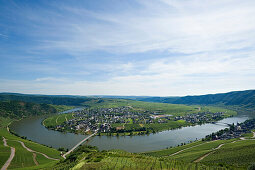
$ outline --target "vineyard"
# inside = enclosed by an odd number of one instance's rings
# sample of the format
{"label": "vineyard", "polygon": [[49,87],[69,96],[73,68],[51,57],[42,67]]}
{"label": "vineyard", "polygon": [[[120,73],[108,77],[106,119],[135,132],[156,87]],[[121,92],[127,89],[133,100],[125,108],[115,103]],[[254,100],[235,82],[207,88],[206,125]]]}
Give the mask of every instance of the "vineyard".
{"label": "vineyard", "polygon": [[[230,167],[224,166],[207,166],[200,163],[190,163],[173,159],[169,157],[157,157],[139,154],[130,153],[123,151],[116,150],[100,152],[94,148],[88,148],[83,146],[70,155],[66,160],[61,162],[57,164],[54,168],[59,169],[69,168],[78,169],[125,169],[165,169],[187,169],[194,170],[205,169],[220,170],[227,169]],[[234,166],[230,168],[235,169]]]}

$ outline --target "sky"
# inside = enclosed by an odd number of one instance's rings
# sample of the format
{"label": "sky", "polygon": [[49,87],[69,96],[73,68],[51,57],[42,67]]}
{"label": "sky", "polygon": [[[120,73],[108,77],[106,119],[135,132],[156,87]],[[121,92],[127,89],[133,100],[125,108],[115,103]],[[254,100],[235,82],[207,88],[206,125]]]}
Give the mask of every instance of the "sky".
{"label": "sky", "polygon": [[255,89],[255,0],[249,0],[133,0],[87,0],[82,1],[60,0],[39,0],[35,1],[25,0],[0,0],[0,92],[13,92],[34,94],[100,95],[173,96],[196,95],[226,92],[240,90]]}

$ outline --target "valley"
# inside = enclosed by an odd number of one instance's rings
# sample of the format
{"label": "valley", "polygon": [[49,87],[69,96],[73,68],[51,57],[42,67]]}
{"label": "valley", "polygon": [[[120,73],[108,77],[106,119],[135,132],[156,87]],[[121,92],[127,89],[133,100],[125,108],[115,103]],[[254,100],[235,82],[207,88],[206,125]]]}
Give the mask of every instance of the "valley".
{"label": "valley", "polygon": [[[93,98],[78,106],[63,106],[48,105],[58,109],[59,115],[51,108],[47,114],[36,114],[41,111],[34,112],[30,112],[23,107],[22,112],[28,114],[23,118],[15,112],[8,112],[8,115],[14,115],[10,118],[9,116],[1,117],[0,141],[1,147],[1,167],[11,169],[85,169],[140,169],[206,169],[245,169],[250,166],[254,159],[254,140],[253,131],[245,130],[246,127],[253,128],[253,123],[242,125],[245,120],[253,118],[247,115],[240,115],[235,111],[223,107],[213,106],[184,105],[152,103],[122,99],[107,99]],[[215,133],[219,139],[219,135],[224,133],[235,134],[230,138],[222,138],[222,140],[215,139]],[[95,132],[98,134],[87,141],[86,136]],[[27,103],[16,102],[17,108]],[[38,108],[43,107],[48,108],[48,106],[38,104]],[[73,150],[69,150],[76,145],[79,146]],[[84,142],[82,146],[78,142]],[[238,154],[235,154],[235,150],[238,150]],[[75,126],[70,126],[72,122]],[[47,130],[44,126],[51,129]],[[108,124],[109,128],[104,125]],[[230,129],[230,133],[226,129]],[[81,128],[76,129],[77,126]]]}

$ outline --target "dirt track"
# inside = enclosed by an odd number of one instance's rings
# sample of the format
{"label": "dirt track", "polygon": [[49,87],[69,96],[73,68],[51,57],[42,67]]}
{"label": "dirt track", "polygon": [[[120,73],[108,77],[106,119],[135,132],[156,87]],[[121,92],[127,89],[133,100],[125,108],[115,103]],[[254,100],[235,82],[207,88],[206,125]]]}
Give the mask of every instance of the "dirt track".
{"label": "dirt track", "polygon": [[[11,148],[11,152],[10,156],[1,169],[2,170],[7,170],[8,167],[13,159],[15,155],[15,148],[14,147],[10,147]],[[4,146],[9,147],[8,144],[7,146],[7,142],[5,138],[3,137]]]}

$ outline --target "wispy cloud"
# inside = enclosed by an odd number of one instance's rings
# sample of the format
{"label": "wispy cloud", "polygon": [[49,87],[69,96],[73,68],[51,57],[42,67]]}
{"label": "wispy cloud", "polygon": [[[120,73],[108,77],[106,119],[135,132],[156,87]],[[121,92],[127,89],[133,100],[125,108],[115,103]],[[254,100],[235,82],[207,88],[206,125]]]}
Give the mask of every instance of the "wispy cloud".
{"label": "wispy cloud", "polygon": [[[137,95],[173,95],[200,94],[254,88],[255,80],[255,38],[255,21],[253,17],[255,13],[255,1],[249,0],[245,1],[237,0],[215,1],[207,0],[202,2],[198,0],[181,1],[177,0],[143,1],[138,0],[121,2],[115,1],[111,4],[107,1],[102,1],[99,5],[95,2],[88,4],[88,2],[53,1],[25,4],[14,0],[12,5],[5,2],[6,8],[1,8],[6,15],[0,15],[1,20],[0,37],[8,35],[8,39],[0,39],[1,51],[0,56],[4,61],[0,69],[1,75],[0,91],[10,91],[29,92],[59,94],[114,94]],[[25,88],[29,83],[32,88]]]}

